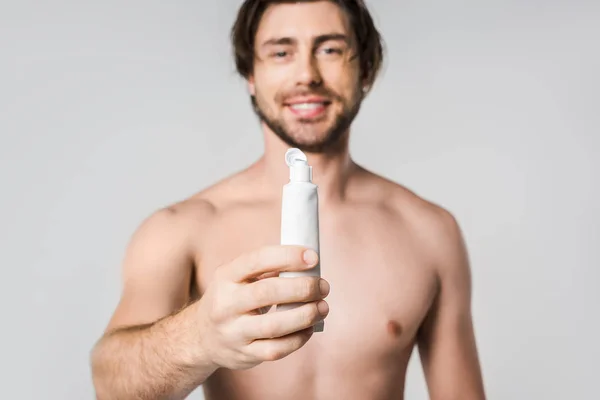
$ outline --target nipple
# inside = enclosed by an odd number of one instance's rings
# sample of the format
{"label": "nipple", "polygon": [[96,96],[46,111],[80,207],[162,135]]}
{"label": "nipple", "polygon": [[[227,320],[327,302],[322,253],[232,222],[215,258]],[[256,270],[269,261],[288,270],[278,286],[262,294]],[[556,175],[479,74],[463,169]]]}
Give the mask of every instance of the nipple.
{"label": "nipple", "polygon": [[401,326],[398,322],[389,320],[387,324],[387,330],[389,334],[393,337],[397,337],[401,335],[402,331],[402,327]]}

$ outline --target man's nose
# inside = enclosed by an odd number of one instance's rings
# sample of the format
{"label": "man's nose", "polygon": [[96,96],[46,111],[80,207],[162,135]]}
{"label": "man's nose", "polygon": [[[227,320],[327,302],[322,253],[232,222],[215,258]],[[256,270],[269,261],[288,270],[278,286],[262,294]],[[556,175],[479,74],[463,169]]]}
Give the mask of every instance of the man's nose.
{"label": "man's nose", "polygon": [[297,85],[307,86],[311,87],[318,86],[322,83],[322,78],[317,61],[315,59],[312,54],[301,57],[299,57],[297,61],[298,65],[297,76]]}

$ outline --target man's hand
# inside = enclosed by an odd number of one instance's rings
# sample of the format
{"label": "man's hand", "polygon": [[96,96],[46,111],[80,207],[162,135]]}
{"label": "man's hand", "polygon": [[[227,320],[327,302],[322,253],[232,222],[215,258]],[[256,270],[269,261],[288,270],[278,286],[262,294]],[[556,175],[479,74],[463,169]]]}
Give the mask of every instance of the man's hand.
{"label": "man's hand", "polygon": [[[306,277],[282,278],[277,276],[278,272],[307,270],[315,266],[318,260],[317,254],[312,250],[296,246],[273,246],[262,248],[250,253],[244,254],[229,263],[223,265],[215,271],[214,278],[198,304],[198,315],[202,318],[201,333],[202,347],[217,366],[232,369],[247,369],[266,361],[272,361],[280,359],[301,348],[312,335],[314,324],[325,318],[329,310],[328,304],[323,300],[329,292],[329,285],[324,279],[317,277]],[[283,303],[306,303],[294,309],[265,313],[259,310]]]}

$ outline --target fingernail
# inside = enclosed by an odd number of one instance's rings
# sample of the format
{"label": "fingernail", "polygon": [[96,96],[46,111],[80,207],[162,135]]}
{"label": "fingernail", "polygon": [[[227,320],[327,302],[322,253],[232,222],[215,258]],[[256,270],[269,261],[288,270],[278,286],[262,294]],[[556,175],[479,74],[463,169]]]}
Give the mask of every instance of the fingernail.
{"label": "fingernail", "polygon": [[319,285],[320,291],[322,296],[326,296],[329,292],[330,290],[330,286],[328,282],[323,279],[321,279],[319,283]]}
{"label": "fingernail", "polygon": [[320,301],[317,305],[319,313],[323,316],[327,315],[329,311],[329,307],[327,302],[323,301]]}
{"label": "fingernail", "polygon": [[318,259],[318,257],[317,253],[313,250],[309,250],[311,249],[304,251],[303,257],[304,261],[309,265],[313,265],[317,263]]}

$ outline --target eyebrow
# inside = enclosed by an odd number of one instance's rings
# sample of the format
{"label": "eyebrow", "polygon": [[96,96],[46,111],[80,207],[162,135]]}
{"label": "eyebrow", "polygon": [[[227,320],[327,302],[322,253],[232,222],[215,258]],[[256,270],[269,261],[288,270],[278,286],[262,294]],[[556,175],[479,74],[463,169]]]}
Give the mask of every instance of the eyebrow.
{"label": "eyebrow", "polygon": [[[348,44],[350,43],[349,37],[347,35],[340,33],[330,33],[317,36],[313,39],[315,47],[325,42],[330,41],[342,41]],[[297,39],[290,37],[281,37],[279,38],[272,38],[267,40],[262,43],[261,47],[265,47],[273,45],[292,45],[297,43]]]}

